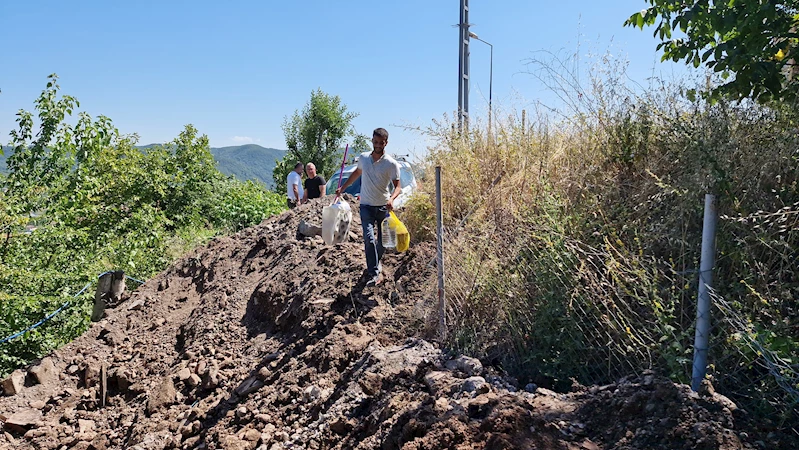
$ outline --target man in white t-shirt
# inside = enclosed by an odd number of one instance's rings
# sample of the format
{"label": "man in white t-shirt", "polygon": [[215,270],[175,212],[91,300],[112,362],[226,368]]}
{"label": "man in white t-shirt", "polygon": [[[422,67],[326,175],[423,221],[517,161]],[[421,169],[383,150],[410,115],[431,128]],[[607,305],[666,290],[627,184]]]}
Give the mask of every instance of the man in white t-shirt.
{"label": "man in white t-shirt", "polygon": [[382,283],[382,278],[380,260],[385,250],[382,245],[382,234],[380,224],[387,215],[389,211],[393,210],[393,202],[402,191],[400,185],[400,164],[384,151],[388,143],[388,132],[383,128],[378,128],[374,130],[372,139],[373,151],[361,154],[358,160],[358,167],[336,193],[338,195],[359,178],[361,178],[360,201],[360,214],[363,232],[368,274],[367,286],[373,286]]}
{"label": "man in white t-shirt", "polygon": [[303,163],[299,162],[295,164],[294,170],[293,170],[287,175],[287,202],[288,208],[292,209],[300,204],[304,194],[303,189],[302,177],[301,175],[303,171]]}

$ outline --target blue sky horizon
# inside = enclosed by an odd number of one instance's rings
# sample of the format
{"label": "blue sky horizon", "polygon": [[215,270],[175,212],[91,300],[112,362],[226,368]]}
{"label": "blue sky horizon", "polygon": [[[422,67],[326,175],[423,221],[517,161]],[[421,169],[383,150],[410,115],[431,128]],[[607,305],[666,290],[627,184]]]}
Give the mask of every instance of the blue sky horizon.
{"label": "blue sky horizon", "polygon": [[[47,75],[57,72],[62,92],[77,97],[84,112],[110,117],[123,134],[138,133],[142,145],[172,141],[189,122],[208,137],[213,148],[251,143],[284,150],[286,146],[281,127],[284,118],[304,106],[315,88],[340,97],[350,110],[359,114],[353,123],[359,133],[370,134],[375,127],[386,127],[390,131],[389,152],[422,156],[428,140],[412,128],[427,128],[434,121],[453,116],[457,106],[458,34],[459,0],[433,2],[414,0],[389,5],[358,0],[346,2],[194,1],[116,3],[89,0],[74,4],[40,0],[0,3],[0,22],[4,31],[0,44],[5,63],[0,78],[0,143],[7,144],[19,109],[33,110],[33,103],[46,84]],[[493,101],[496,111],[515,112],[558,101],[530,72],[529,60],[547,52],[579,55],[581,76],[589,67],[591,60],[606,53],[629,62],[626,73],[632,83],[645,85],[648,77],[675,78],[691,73],[685,64],[661,63],[651,29],[639,30],[621,26],[629,15],[648,6],[646,0],[616,0],[611,5],[585,0],[563,0],[554,4],[513,0],[471,1],[471,31],[494,46]],[[471,115],[486,119],[489,91],[489,47],[473,39],[471,54]]]}

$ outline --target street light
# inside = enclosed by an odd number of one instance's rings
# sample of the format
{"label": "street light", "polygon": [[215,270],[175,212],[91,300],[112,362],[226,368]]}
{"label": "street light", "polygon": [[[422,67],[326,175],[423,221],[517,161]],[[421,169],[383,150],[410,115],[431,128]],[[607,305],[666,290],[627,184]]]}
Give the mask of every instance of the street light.
{"label": "street light", "polygon": [[490,47],[490,64],[489,99],[489,106],[488,127],[488,131],[489,137],[491,134],[492,108],[492,96],[493,74],[493,45],[481,39],[473,32],[469,32],[469,37],[477,40],[486,44]]}

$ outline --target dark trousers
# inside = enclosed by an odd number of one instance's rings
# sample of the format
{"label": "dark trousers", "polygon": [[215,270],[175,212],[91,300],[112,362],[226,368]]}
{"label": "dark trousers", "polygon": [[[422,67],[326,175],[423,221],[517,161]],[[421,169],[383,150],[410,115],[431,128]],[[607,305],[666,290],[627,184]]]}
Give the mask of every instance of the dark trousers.
{"label": "dark trousers", "polygon": [[368,275],[374,277],[379,275],[379,268],[380,260],[385,251],[382,242],[382,234],[380,226],[387,213],[387,209],[385,205],[381,206],[360,205],[360,216],[362,224],[363,233]]}

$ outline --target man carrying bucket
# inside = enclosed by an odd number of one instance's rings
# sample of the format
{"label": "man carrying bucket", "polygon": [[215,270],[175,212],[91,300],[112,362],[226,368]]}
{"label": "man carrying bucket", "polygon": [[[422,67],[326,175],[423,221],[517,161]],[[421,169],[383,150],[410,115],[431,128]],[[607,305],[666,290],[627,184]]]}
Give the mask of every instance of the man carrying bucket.
{"label": "man carrying bucket", "polygon": [[[364,153],[359,156],[357,168],[342,186],[336,190],[337,196],[361,176],[360,205],[360,215],[362,224],[368,276],[366,286],[374,286],[382,282],[381,267],[380,260],[384,252],[382,242],[381,223],[389,211],[393,210],[393,202],[401,192],[400,181],[400,166],[397,161],[384,152],[388,142],[388,132],[383,128],[378,128],[374,130],[372,139],[373,151]],[[393,184],[393,192],[389,189]]]}

